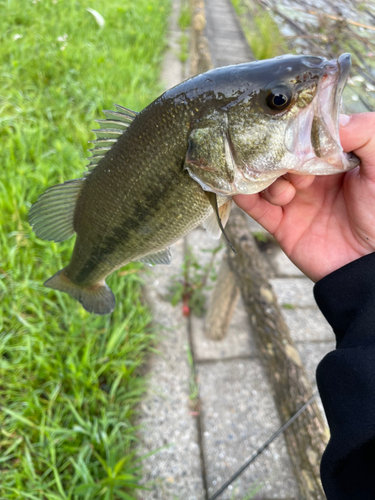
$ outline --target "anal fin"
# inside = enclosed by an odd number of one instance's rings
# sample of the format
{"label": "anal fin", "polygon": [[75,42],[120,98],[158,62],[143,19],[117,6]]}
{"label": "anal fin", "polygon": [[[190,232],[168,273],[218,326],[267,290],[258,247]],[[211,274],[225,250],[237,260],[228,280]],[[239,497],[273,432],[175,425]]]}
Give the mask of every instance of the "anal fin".
{"label": "anal fin", "polygon": [[171,252],[169,247],[167,247],[167,248],[140,258],[142,259],[137,259],[141,262],[151,266],[156,265],[164,264],[165,265],[170,265],[172,260],[172,257]]}

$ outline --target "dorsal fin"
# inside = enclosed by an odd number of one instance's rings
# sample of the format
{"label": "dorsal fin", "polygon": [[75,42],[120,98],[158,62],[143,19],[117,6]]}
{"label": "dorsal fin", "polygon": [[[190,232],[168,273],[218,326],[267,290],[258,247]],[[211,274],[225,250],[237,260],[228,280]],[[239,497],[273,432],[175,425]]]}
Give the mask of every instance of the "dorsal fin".
{"label": "dorsal fin", "polygon": [[87,165],[88,172],[84,173],[86,175],[95,168],[100,161],[116,142],[120,136],[124,133],[134,120],[138,113],[122,106],[115,104],[116,110],[102,110],[106,117],[106,119],[95,120],[100,124],[101,128],[93,131],[96,135],[97,139],[89,142],[94,144],[94,148],[89,150],[93,155],[87,159],[91,162]]}

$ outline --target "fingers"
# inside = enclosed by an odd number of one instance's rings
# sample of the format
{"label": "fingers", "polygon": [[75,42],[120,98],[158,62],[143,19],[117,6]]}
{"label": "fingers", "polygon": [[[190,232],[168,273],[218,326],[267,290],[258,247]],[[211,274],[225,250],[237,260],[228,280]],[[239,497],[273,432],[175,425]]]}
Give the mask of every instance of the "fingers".
{"label": "fingers", "polygon": [[375,113],[351,114],[348,121],[347,115],[340,115],[340,137],[343,148],[345,152],[353,151],[361,160],[360,168],[362,173],[371,180],[375,182]]}
{"label": "fingers", "polygon": [[301,189],[305,189],[311,185],[314,180],[314,176],[302,176],[294,174],[288,174],[283,178],[279,178],[265,191],[259,194],[247,195],[238,195],[233,197],[236,204],[271,233],[275,232],[283,217],[283,210],[281,207],[286,205],[292,201],[297,191]]}
{"label": "fingers", "polygon": [[311,185],[314,181],[315,177],[314,175],[300,175],[289,173],[288,173],[286,177],[293,185],[297,190],[301,190],[306,189],[311,186]]}
{"label": "fingers", "polygon": [[266,191],[262,193],[262,197],[274,205],[278,206],[282,206],[290,202],[293,198],[296,192],[295,188],[292,183],[284,178],[278,178],[274,183],[270,185]]}
{"label": "fingers", "polygon": [[269,232],[273,234],[276,230],[282,219],[283,211],[281,207],[273,205],[258,194],[251,195],[237,195],[233,197],[234,202],[251,217],[264,227]]}

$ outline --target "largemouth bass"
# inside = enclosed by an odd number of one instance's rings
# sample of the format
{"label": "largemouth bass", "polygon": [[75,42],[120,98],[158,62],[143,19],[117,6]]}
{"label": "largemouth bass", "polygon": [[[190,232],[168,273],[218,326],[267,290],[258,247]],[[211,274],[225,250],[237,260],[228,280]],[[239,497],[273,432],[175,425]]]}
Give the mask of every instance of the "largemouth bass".
{"label": "largemouth bass", "polygon": [[87,311],[103,315],[112,312],[115,306],[115,297],[105,281],[108,275],[128,262],[137,260],[152,264],[168,264],[171,260],[170,245],[202,223],[212,236],[220,236],[219,221],[224,225],[229,215],[232,195],[261,192],[285,172],[325,175],[342,172],[359,165],[358,157],[343,152],[338,135],[338,113],[343,90],[350,71],[350,54],[344,54],[337,60],[328,60],[322,57],[289,55],[271,59],[215,69],[192,78],[167,91],[139,113],[117,106],[117,111],[105,111],[106,119],[101,120],[88,170],[82,178],[49,188],[30,209],[30,222],[37,236],[47,240],[62,241],[77,233],[74,250],[70,263],[46,282],[45,286],[68,293],[80,302]]}

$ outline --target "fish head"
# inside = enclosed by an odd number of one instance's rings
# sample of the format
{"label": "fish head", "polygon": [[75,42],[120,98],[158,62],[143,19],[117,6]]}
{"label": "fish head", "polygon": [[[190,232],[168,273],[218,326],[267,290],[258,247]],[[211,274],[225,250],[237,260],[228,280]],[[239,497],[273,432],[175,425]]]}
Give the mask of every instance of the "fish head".
{"label": "fish head", "polygon": [[[205,189],[223,195],[256,193],[266,188],[280,176],[288,172],[299,174],[327,175],[346,171],[359,165],[359,159],[352,153],[345,153],[340,143],[338,122],[342,95],[351,67],[350,54],[343,54],[336,61],[316,56],[290,55],[238,66],[236,78],[232,78],[233,100],[225,101],[225,105],[205,117],[206,123],[193,129],[186,164],[190,174]],[[196,145],[203,141],[207,154]],[[226,94],[231,92],[230,86],[227,81]],[[189,151],[192,161],[189,165]]]}

